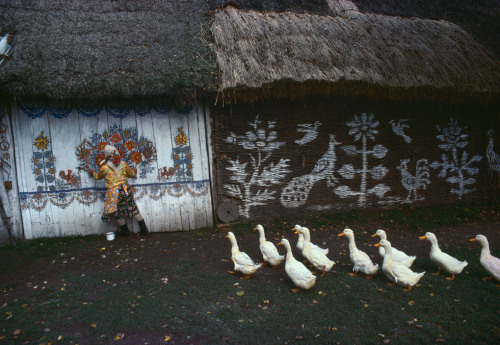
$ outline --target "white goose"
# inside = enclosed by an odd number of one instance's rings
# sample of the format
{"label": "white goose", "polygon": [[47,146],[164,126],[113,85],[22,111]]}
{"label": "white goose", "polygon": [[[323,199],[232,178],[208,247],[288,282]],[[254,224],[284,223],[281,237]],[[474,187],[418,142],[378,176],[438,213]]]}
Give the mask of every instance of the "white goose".
{"label": "white goose", "polygon": [[322,271],[322,276],[324,276],[325,272],[329,271],[334,266],[335,262],[331,260],[325,255],[323,251],[316,247],[312,247],[310,244],[310,234],[309,229],[305,227],[301,227],[299,231],[295,234],[302,233],[304,237],[304,247],[302,251],[302,255],[317,269]]}
{"label": "white goose", "polygon": [[[252,259],[244,252],[241,252],[239,249],[236,238],[232,232],[228,232],[226,236],[230,241],[232,246],[231,249],[231,258],[234,264],[234,270],[238,271],[244,274],[246,279],[251,278],[251,275],[255,273],[263,265],[254,263]],[[233,271],[229,273],[234,273]]]}
{"label": "white goose", "polygon": [[483,280],[494,278],[498,281],[500,281],[500,259],[492,255],[489,248],[489,244],[487,238],[483,235],[478,234],[475,238],[469,240],[472,241],[479,241],[482,246],[480,257],[480,262],[484,269],[492,276],[483,278]]}
{"label": "white goose", "polygon": [[382,240],[374,246],[383,246],[385,250],[385,254],[382,266],[382,270],[391,282],[407,287],[404,291],[410,291],[415,284],[421,279],[425,272],[418,273],[414,272],[406,266],[398,262],[393,260],[392,255],[392,250],[390,242],[386,240]]}
{"label": "white goose", "polygon": [[[304,238],[303,234],[299,232],[298,235],[298,240],[296,246],[299,251],[302,251],[304,247]],[[326,255],[328,255],[329,251],[329,249],[327,248],[322,248],[310,242],[311,247],[316,248],[319,250],[320,250]],[[299,225],[295,225],[295,227],[291,230],[297,232],[302,227]]]}
{"label": "white goose", "polygon": [[287,274],[292,281],[297,287],[299,289],[295,289],[292,291],[297,292],[301,289],[309,289],[314,286],[316,281],[316,277],[303,263],[299,261],[294,258],[290,244],[287,239],[283,238],[279,244],[283,245],[287,250],[285,265],[285,270]]}
{"label": "white goose", "polygon": [[[393,261],[397,261],[404,265],[410,268],[416,258],[416,256],[410,256],[403,252],[393,247],[392,248]],[[372,237],[376,237],[377,236],[382,240],[387,240],[387,236],[385,231],[381,229],[380,229],[376,231],[376,233],[372,235]],[[379,253],[382,258],[384,257],[385,253],[385,249],[381,246],[379,246]]]}
{"label": "white goose", "polygon": [[275,245],[271,242],[266,240],[265,234],[263,226],[259,224],[253,229],[259,232],[259,247],[263,256],[264,261],[267,262],[274,267],[277,268],[285,258],[285,255],[280,255]]}
{"label": "white goose", "polygon": [[350,259],[353,264],[353,269],[354,273],[349,273],[350,276],[355,276],[360,271],[365,274],[367,279],[371,279],[376,272],[380,269],[378,264],[374,264],[366,253],[360,250],[356,247],[355,240],[354,232],[350,229],[345,228],[343,232],[337,236],[345,236],[348,238],[349,242]]}
{"label": "white goose", "polygon": [[453,275],[450,277],[445,278],[452,281],[455,277],[455,274],[461,273],[463,269],[469,263],[466,261],[460,261],[446,253],[442,252],[439,247],[437,239],[435,235],[431,232],[427,232],[424,236],[418,237],[421,239],[428,239],[431,243],[430,258],[439,268],[437,272],[431,274],[435,275],[439,275],[441,268]]}

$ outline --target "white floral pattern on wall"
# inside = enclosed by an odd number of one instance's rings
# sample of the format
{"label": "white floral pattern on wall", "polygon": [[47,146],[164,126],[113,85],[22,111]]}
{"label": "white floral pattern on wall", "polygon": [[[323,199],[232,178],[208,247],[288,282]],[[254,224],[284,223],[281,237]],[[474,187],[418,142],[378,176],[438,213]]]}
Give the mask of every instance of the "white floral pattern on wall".
{"label": "white floral pattern on wall", "polygon": [[479,168],[470,166],[474,163],[478,162],[482,159],[482,155],[475,155],[470,158],[468,153],[464,150],[460,154],[460,150],[465,148],[468,144],[468,134],[463,132],[467,127],[462,128],[458,126],[458,122],[451,119],[447,126],[441,129],[438,124],[436,127],[441,134],[435,136],[442,142],[437,146],[444,151],[441,157],[441,162],[437,161],[432,162],[430,166],[434,169],[440,169],[438,177],[443,178],[447,177],[446,180],[450,184],[458,186],[451,188],[450,192],[457,195],[460,200],[466,194],[473,192],[476,188],[469,188],[476,182],[476,178],[468,177],[479,174]]}
{"label": "white floral pattern on wall", "polygon": [[241,146],[243,149],[248,151],[248,156],[249,160],[241,161],[239,156],[234,160],[229,158],[229,165],[225,168],[231,172],[230,179],[232,183],[223,185],[228,195],[241,201],[240,210],[240,214],[245,217],[250,217],[250,207],[266,205],[269,200],[276,199],[275,195],[276,191],[269,191],[270,187],[281,184],[284,178],[290,171],[288,168],[289,164],[289,159],[280,158],[277,163],[270,161],[272,154],[286,143],[275,141],[277,138],[277,133],[275,130],[276,121],[267,121],[267,125],[257,117],[254,121],[249,123],[253,130],[247,131],[245,135],[240,136],[231,132],[224,142]]}

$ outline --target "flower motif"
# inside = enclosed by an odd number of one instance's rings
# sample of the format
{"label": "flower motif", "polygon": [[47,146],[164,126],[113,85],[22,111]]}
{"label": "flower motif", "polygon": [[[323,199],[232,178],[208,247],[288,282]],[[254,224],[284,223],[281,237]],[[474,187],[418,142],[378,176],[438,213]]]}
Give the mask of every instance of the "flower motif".
{"label": "flower motif", "polygon": [[362,113],[361,116],[355,115],[355,121],[345,123],[351,128],[349,131],[349,135],[355,135],[354,141],[358,141],[362,137],[367,137],[374,140],[376,135],[378,134],[378,130],[374,129],[379,125],[379,121],[373,121],[374,117],[374,114],[370,114]]}
{"label": "flower motif", "polygon": [[101,153],[102,154],[98,154],[95,158],[95,161],[94,161],[97,166],[100,166],[102,161],[105,160],[105,155]]}
{"label": "flower motif", "polygon": [[142,151],[143,156],[147,159],[150,159],[153,155],[153,150],[150,146],[146,146]]}
{"label": "flower motif", "polygon": [[439,126],[436,128],[442,133],[436,137],[443,142],[438,146],[442,149],[447,151],[452,150],[457,148],[464,148],[468,143],[467,141],[463,141],[468,137],[468,134],[462,133],[462,128],[458,126],[458,121],[454,121],[451,119],[447,127],[441,130]]}
{"label": "flower motif", "polygon": [[114,144],[122,142],[122,135],[118,134],[117,134],[110,136],[110,143],[113,143]]}
{"label": "flower motif", "polygon": [[232,134],[231,133],[231,137],[227,138],[225,142],[232,142],[236,143],[244,148],[248,150],[252,150],[257,149],[264,152],[271,152],[277,149],[285,144],[285,142],[273,142],[277,137],[277,132],[273,130],[275,126],[275,121],[268,121],[267,129],[270,130],[269,133],[263,128],[258,128],[262,123],[257,116],[256,120],[251,124],[255,131],[246,131],[246,136],[237,137]]}
{"label": "flower motif", "polygon": [[179,133],[175,138],[175,142],[177,146],[183,146],[187,144],[188,140],[186,134],[182,131],[182,127],[180,128],[179,129]]}
{"label": "flower motif", "polygon": [[35,138],[35,142],[32,144],[40,150],[44,150],[48,148],[48,145],[50,142],[46,136],[44,136],[44,132],[42,130],[39,136]]}
{"label": "flower motif", "polygon": [[130,157],[131,161],[135,162],[136,163],[140,163],[142,160],[142,155],[138,152],[132,152],[131,156]]}
{"label": "flower motif", "polygon": [[132,141],[127,141],[125,144],[125,145],[129,151],[133,151],[133,150],[136,146],[136,144]]}
{"label": "flower motif", "polygon": [[105,142],[100,142],[98,145],[98,149],[99,151],[103,151],[104,149],[107,145],[107,143]]}
{"label": "flower motif", "polygon": [[80,156],[83,160],[87,160],[90,155],[90,153],[91,153],[89,149],[83,149],[81,150],[80,151]]}

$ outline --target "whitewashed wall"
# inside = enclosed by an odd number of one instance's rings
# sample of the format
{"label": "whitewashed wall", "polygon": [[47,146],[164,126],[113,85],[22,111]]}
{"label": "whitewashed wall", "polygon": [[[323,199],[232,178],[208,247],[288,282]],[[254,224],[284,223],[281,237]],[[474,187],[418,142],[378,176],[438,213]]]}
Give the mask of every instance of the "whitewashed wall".
{"label": "whitewashed wall", "polygon": [[[199,104],[183,109],[168,106],[146,105],[74,105],[26,104],[21,103],[13,109],[12,117],[21,214],[25,238],[52,237],[93,234],[100,234],[117,229],[117,224],[101,222],[105,189],[104,180],[96,181],[77,167],[84,166],[97,169],[95,156],[104,142],[123,148],[126,153],[126,159],[132,166],[137,165],[139,171],[137,179],[130,179],[138,206],[151,232],[191,230],[213,225],[210,179],[210,163],[207,141],[210,136],[208,121],[208,110]],[[132,162],[133,151],[140,152],[142,161],[138,164]],[[174,176],[162,176],[163,168],[173,168]],[[128,223],[137,233],[138,227],[136,220],[128,219]],[[130,145],[131,151],[124,144],[127,140]],[[181,157],[175,156],[176,152],[182,152]],[[133,135],[127,139],[127,133]]]}

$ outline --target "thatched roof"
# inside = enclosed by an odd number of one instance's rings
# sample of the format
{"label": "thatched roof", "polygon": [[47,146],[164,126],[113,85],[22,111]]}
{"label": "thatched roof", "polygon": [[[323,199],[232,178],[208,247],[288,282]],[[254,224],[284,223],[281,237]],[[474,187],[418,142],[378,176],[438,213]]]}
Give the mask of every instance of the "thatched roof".
{"label": "thatched roof", "polygon": [[476,40],[493,53],[500,60],[500,5],[498,0],[476,0],[472,1],[456,0],[355,0],[352,1],[362,13],[383,14],[390,16],[413,17],[422,19],[445,20],[451,22],[460,26]]}
{"label": "thatched roof", "polygon": [[240,10],[228,7],[216,13],[212,26],[214,46],[220,71],[220,91],[227,102],[242,99],[250,101],[267,96],[303,97],[310,94],[351,95],[407,100],[412,99],[457,101],[473,99],[484,101],[497,100],[500,94],[500,62],[489,52],[460,27],[450,22],[415,18],[406,18],[357,12],[355,16],[323,16],[304,13],[263,13],[251,10]]}
{"label": "thatched roof", "polygon": [[[498,9],[493,0],[478,0],[474,2],[475,10],[461,0],[327,0],[85,0],[0,0],[0,37],[10,33],[12,46],[8,58],[0,64],[0,97],[40,97],[58,100],[167,96],[191,100],[199,91],[213,95],[221,91],[226,101],[238,99],[254,100],[268,95],[298,97],[311,94],[380,96],[396,99],[493,99],[498,96],[500,43],[498,18],[491,9]],[[350,10],[359,8],[360,13],[336,13],[330,5],[336,2]],[[478,21],[481,25],[470,24],[468,17]],[[497,58],[485,50],[478,42],[486,46]],[[450,21],[428,20],[446,18]]]}
{"label": "thatched roof", "polygon": [[136,97],[164,95],[186,97],[192,97],[196,89],[210,89],[214,82],[215,63],[209,47],[201,37],[210,17],[205,16],[207,9],[205,0],[142,0],[138,1],[116,0],[9,0],[0,2],[0,35],[12,33],[12,46],[9,59],[0,64],[0,93],[16,97],[44,97],[57,100],[77,98],[88,99],[111,97]]}

